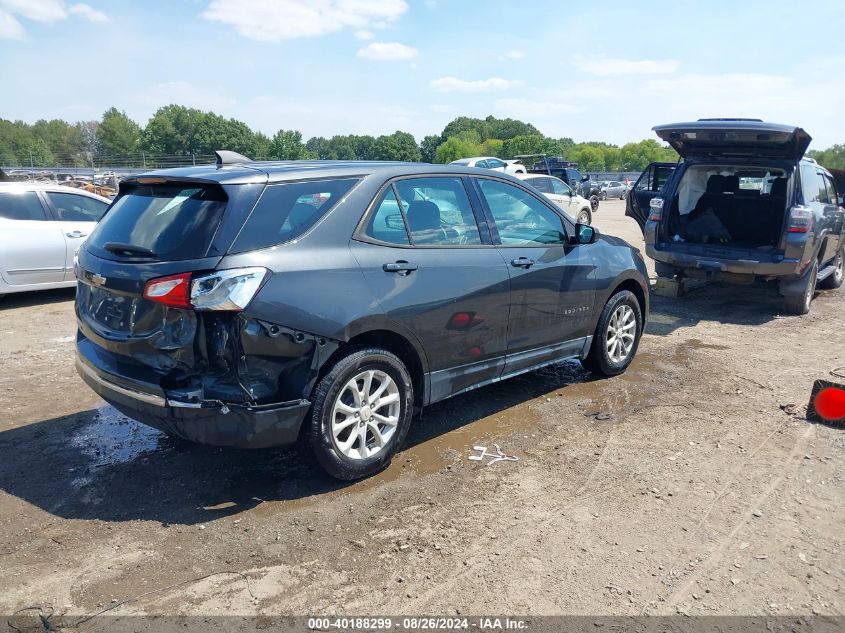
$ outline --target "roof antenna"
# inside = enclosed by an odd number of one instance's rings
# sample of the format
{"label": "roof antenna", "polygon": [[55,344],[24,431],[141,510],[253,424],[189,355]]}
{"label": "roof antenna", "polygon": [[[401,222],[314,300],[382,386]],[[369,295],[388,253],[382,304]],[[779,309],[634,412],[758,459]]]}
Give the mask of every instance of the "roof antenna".
{"label": "roof antenna", "polygon": [[216,160],[216,164],[218,168],[227,165],[246,163],[252,162],[252,160],[247,157],[235,152],[227,150],[215,150]]}

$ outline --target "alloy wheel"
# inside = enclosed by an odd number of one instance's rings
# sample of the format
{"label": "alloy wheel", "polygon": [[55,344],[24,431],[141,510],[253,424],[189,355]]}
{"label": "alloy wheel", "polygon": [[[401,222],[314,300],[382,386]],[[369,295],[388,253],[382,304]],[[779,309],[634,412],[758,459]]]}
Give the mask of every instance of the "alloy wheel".
{"label": "alloy wheel", "polygon": [[396,383],[386,372],[378,370],[365,370],[352,377],[339,392],[333,407],[331,425],[332,438],[339,452],[348,458],[356,460],[368,459],[378,453],[387,446],[395,433],[399,422],[401,410],[400,392]]}
{"label": "alloy wheel", "polygon": [[577,218],[577,223],[584,224],[589,224],[590,218],[588,213],[584,210],[582,210],[579,214]]}
{"label": "alloy wheel", "polygon": [[628,304],[622,304],[615,309],[609,321],[606,336],[606,348],[608,356],[613,363],[620,363],[625,361],[632,351],[636,337],[637,320],[633,309]]}

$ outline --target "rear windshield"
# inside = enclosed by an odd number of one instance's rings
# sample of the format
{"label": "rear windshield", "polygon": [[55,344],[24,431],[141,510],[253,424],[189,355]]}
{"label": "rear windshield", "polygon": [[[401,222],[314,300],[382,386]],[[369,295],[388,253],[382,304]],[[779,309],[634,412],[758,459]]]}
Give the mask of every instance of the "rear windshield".
{"label": "rear windshield", "polygon": [[150,251],[160,260],[181,260],[199,258],[206,255],[222,217],[227,201],[226,193],[218,186],[206,186],[184,183],[175,184],[137,185],[118,197],[91,235],[88,241],[91,246],[104,250],[109,243],[127,245]]}
{"label": "rear windshield", "polygon": [[326,180],[268,185],[237,237],[231,249],[232,254],[269,247],[296,239],[308,230],[352,188],[359,180],[353,179]]}

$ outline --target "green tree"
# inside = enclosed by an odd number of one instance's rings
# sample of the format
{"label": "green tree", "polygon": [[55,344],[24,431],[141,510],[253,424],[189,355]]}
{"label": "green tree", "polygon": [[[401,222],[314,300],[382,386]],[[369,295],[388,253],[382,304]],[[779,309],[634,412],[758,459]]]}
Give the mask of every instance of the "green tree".
{"label": "green tree", "polygon": [[412,135],[406,132],[397,131],[392,134],[380,136],[375,140],[374,151],[376,160],[385,160],[418,162],[420,159],[420,149],[416,141]]}
{"label": "green tree", "polygon": [[270,158],[276,160],[298,160],[304,158],[307,151],[305,146],[302,142],[302,136],[299,131],[291,130],[279,130],[273,137],[270,146]]}
{"label": "green tree", "polygon": [[437,147],[442,142],[442,138],[438,135],[428,135],[423,138],[420,144],[421,162],[431,163],[435,162]]}
{"label": "green tree", "polygon": [[822,165],[828,169],[845,169],[845,145],[841,144],[837,144],[825,150],[813,150],[808,152],[808,156],[815,159]]}
{"label": "green tree", "polygon": [[464,138],[454,136],[449,138],[438,146],[435,155],[435,163],[444,164],[460,159],[478,155],[478,145]]}
{"label": "green tree", "polygon": [[518,155],[547,153],[548,146],[547,139],[538,134],[531,134],[516,136],[512,138],[504,140],[501,150],[501,156],[507,158],[512,158]]}
{"label": "green tree", "polygon": [[141,133],[141,127],[131,119],[122,111],[118,111],[115,107],[111,107],[103,115],[97,132],[101,151],[108,156],[125,156],[135,153],[139,148]]}

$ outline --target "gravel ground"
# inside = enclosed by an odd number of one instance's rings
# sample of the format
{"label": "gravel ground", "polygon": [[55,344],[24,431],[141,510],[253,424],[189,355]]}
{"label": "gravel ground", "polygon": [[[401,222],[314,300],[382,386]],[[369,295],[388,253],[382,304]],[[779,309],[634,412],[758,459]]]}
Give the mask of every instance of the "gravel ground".
{"label": "gravel ground", "polygon": [[[803,420],[812,382],[845,363],[845,340],[840,327],[845,300],[843,292],[819,293],[808,317],[783,316],[773,288],[710,285],[679,299],[653,297],[652,316],[635,362],[624,376],[598,381],[568,362],[451,399],[428,409],[389,469],[370,479],[344,486],[301,464],[290,450],[238,451],[179,444],[114,412],[87,388],[73,371],[73,291],[61,291],[6,297],[0,309],[0,613],[34,605],[51,606],[58,614],[85,615],[114,605],[118,614],[397,614],[401,613],[839,615],[845,610],[845,557],[843,553],[845,429]],[[641,234],[618,201],[607,201],[595,216],[597,227],[642,246]],[[495,443],[520,460],[487,466],[467,459],[473,445]]]}

